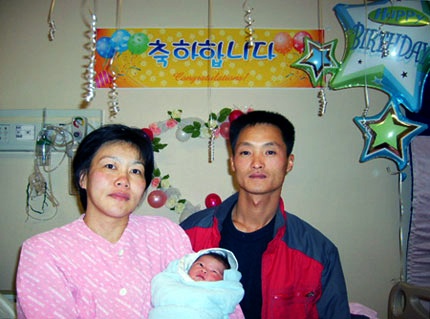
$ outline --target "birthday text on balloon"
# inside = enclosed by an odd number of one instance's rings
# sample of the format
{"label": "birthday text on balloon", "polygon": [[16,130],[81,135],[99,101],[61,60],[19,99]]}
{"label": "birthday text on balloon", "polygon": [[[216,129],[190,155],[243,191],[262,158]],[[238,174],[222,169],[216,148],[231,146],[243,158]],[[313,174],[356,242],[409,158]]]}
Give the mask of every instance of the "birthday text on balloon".
{"label": "birthday text on balloon", "polygon": [[418,41],[414,42],[407,34],[388,32],[386,32],[383,35],[379,29],[366,28],[362,23],[357,22],[351,30],[354,36],[353,40],[352,49],[362,49],[372,53],[376,52],[378,53],[382,52],[384,42],[388,48],[391,56],[395,56],[407,60],[414,59],[417,63],[423,58],[429,44],[428,42]]}
{"label": "birthday text on balloon", "polygon": [[395,6],[389,7],[379,8],[369,13],[369,20],[379,23],[395,25],[402,26],[423,26],[428,25],[430,20],[427,15],[419,11],[412,8]]}

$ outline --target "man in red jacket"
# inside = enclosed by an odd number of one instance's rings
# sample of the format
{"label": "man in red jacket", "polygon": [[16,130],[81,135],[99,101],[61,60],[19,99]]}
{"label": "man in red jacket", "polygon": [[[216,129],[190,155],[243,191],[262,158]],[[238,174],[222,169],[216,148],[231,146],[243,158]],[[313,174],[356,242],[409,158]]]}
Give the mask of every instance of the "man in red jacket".
{"label": "man in red jacket", "polygon": [[294,126],[281,114],[265,111],[254,111],[240,116],[231,123],[229,137],[231,152],[230,164],[239,189],[237,193],[231,196],[218,206],[195,213],[181,223],[190,238],[195,251],[206,248],[219,247],[231,250],[237,257],[245,291],[241,306],[246,319],[350,319],[346,287],[338,251],[335,245],[316,229],[296,216],[285,212],[281,194],[283,183],[286,175],[292,170],[294,163],[293,149],[295,134]]}

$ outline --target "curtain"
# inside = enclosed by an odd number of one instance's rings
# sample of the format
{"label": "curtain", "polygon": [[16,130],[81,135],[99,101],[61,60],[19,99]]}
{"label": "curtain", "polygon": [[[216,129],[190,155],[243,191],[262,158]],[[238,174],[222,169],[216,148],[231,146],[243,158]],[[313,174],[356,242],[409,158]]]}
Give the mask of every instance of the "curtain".
{"label": "curtain", "polygon": [[412,211],[410,223],[410,229],[407,253],[406,268],[407,266],[407,282],[419,286],[430,287],[430,136],[416,136],[411,143],[411,158],[412,180]]}

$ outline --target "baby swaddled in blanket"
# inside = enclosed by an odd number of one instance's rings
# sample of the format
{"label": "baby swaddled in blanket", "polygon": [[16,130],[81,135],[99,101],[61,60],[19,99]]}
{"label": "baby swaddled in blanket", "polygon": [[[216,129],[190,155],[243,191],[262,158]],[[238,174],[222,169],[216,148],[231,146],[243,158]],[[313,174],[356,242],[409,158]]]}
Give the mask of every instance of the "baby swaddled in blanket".
{"label": "baby swaddled in blanket", "polygon": [[166,269],[153,278],[151,288],[153,308],[150,312],[149,319],[192,319],[196,318],[215,319],[228,319],[235,310],[244,295],[244,290],[240,282],[241,274],[238,270],[238,262],[231,251],[221,248],[211,248],[202,250],[196,253],[189,254],[170,263]]}

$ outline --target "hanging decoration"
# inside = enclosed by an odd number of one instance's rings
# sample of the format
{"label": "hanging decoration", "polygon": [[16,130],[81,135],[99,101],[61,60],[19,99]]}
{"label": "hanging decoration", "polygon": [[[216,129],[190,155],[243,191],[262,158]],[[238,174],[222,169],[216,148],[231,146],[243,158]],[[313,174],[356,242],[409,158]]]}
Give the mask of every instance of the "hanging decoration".
{"label": "hanging decoration", "polygon": [[[178,109],[167,112],[168,116],[166,120],[152,123],[142,129],[151,139],[154,152],[158,153],[167,147],[168,143],[163,143],[160,136],[170,130],[176,130],[175,135],[177,140],[181,142],[185,142],[191,139],[200,138],[208,138],[212,136],[214,140],[220,137],[227,139],[230,123],[246,112],[251,112],[253,108],[245,107],[243,111],[239,109],[232,109],[227,107],[222,109],[217,113],[211,113],[207,121],[194,117],[182,118],[182,110]],[[160,167],[155,167],[147,201],[150,206],[154,208],[159,208],[164,206],[173,211],[183,216],[187,216],[201,209],[200,205],[195,206],[188,200],[183,197],[179,189],[171,185],[169,174],[161,171]],[[212,207],[217,205],[221,202],[221,198],[218,194],[213,193],[206,195],[205,202],[206,207]]]}
{"label": "hanging decoration", "polygon": [[[321,117],[326,113],[327,104],[326,93],[326,89],[328,85],[327,81],[325,81],[325,85],[319,89],[317,96],[319,101],[318,116]],[[321,2],[322,1],[318,0],[317,4],[318,6],[318,27],[319,29],[323,29],[323,18]]]}
{"label": "hanging decoration", "polygon": [[[209,131],[208,144],[208,162],[213,164],[215,156],[214,154],[215,150],[215,134],[216,120],[216,116],[213,116],[212,107],[212,64],[210,60],[207,60],[206,62],[208,78],[207,85],[207,106],[209,119],[208,124]],[[209,41],[213,41],[213,37],[212,30],[213,27],[212,22],[212,0],[208,0],[208,17],[207,34],[207,38]]]}
{"label": "hanging decoration", "polygon": [[209,130],[210,133],[209,133],[208,150],[208,161],[209,163],[213,163],[215,158],[215,132],[214,128],[210,127]]}
{"label": "hanging decoration", "polygon": [[[395,161],[400,172],[405,168],[409,161],[408,156],[408,148],[412,139],[426,129],[427,125],[413,121],[405,117],[401,107],[411,112],[418,112],[421,107],[424,82],[429,70],[430,62],[430,50],[427,44],[430,19],[428,15],[430,6],[421,1],[404,3],[400,6],[394,5],[392,1],[379,1],[371,4],[359,5],[347,5],[339,4],[333,8],[345,31],[346,41],[346,51],[344,61],[330,83],[330,88],[337,89],[348,87],[364,86],[366,97],[366,106],[362,117],[353,119],[363,133],[366,142],[360,160],[362,162],[379,157],[384,157]],[[390,101],[381,113],[374,117],[366,117],[369,107],[368,95],[367,91],[369,87],[383,91],[389,95]]]}
{"label": "hanging decoration", "polygon": [[382,112],[374,116],[368,117],[355,117],[354,122],[362,132],[365,144],[360,160],[362,162],[370,160],[374,158],[383,157],[393,160],[397,165],[399,171],[402,171],[408,163],[409,159],[409,145],[412,139],[426,129],[428,125],[413,121],[405,117],[400,110],[400,106],[393,101],[386,105]]}
{"label": "hanging decoration", "polygon": [[[337,39],[327,43],[321,43],[313,40],[311,36],[305,32],[299,32],[294,37],[294,48],[302,54],[299,59],[295,60],[291,65],[293,67],[304,71],[310,79],[313,87],[320,87],[317,95],[319,103],[318,116],[322,116],[325,114],[327,105],[326,92],[325,92],[328,85],[326,78],[326,74],[335,74],[339,68],[339,64],[334,55],[337,43]],[[320,0],[317,1],[318,12],[318,28],[323,33],[322,12]]]}
{"label": "hanging decoration", "polygon": [[382,0],[362,5],[353,5],[339,4],[334,7],[334,11],[344,30],[346,39],[345,55],[339,69],[330,82],[330,88],[339,89],[364,86],[380,90],[389,94],[396,104],[401,105],[411,112],[417,112],[421,109],[424,81],[430,69],[430,48],[429,44],[430,22],[430,1],[398,1]]}
{"label": "hanging decoration", "polygon": [[55,6],[55,0],[51,0],[51,2],[49,10],[48,17],[47,21],[49,29],[48,33],[48,37],[49,41],[53,41],[55,39],[55,35],[56,29],[55,22],[53,18],[53,14]]}
{"label": "hanging decoration", "polygon": [[304,52],[300,59],[299,59],[291,65],[296,68],[301,69],[309,75],[311,82],[314,87],[324,85],[324,76],[329,73],[335,74],[339,68],[339,64],[334,55],[337,43],[337,39],[331,41],[323,44],[313,41],[309,37],[304,37]]}
{"label": "hanging decoration", "polygon": [[324,87],[319,90],[317,97],[318,95],[319,103],[318,116],[320,116],[320,117],[324,115],[326,111],[327,103]]}
{"label": "hanging decoration", "polygon": [[[344,30],[346,42],[343,60],[339,63],[334,56],[337,38],[323,45],[309,38],[305,38],[305,49],[302,56],[291,66],[304,70],[308,75],[314,87],[321,86],[318,96],[320,105],[318,115],[324,115],[327,103],[324,90],[324,85],[332,89],[340,89],[356,87],[363,87],[366,101],[362,117],[356,117],[354,121],[362,131],[366,142],[360,161],[363,162],[378,157],[385,157],[395,161],[400,171],[408,164],[408,154],[407,149],[412,138],[421,132],[427,125],[407,119],[401,109],[411,112],[418,112],[422,104],[425,80],[428,75],[430,67],[430,46],[428,45],[430,20],[430,3],[426,1],[398,1],[382,0],[359,5],[336,4],[334,11]],[[376,117],[367,118],[369,106],[368,88],[381,90],[389,95],[388,106]],[[329,72],[333,76],[326,82],[325,77]]]}
{"label": "hanging decoration", "polygon": [[116,30],[112,36],[110,40],[109,46],[113,52],[112,56],[109,61],[108,72],[110,81],[109,85],[110,89],[108,95],[109,118],[112,119],[116,117],[120,110],[119,103],[119,96],[117,80],[118,78],[118,73],[114,66],[114,62],[117,56],[121,53],[128,49],[128,42],[130,38],[130,34],[126,30],[120,29],[121,22],[122,4],[122,0],[117,0],[116,15]]}
{"label": "hanging decoration", "polygon": [[244,16],[245,26],[244,30],[245,34],[245,43],[246,43],[248,47],[253,47],[255,43],[253,42],[255,41],[254,36],[254,31],[253,27],[254,19],[252,15],[253,8],[248,5],[248,0],[244,0],[243,2],[242,9],[244,10],[245,14]]}
{"label": "hanging decoration", "polygon": [[[404,114],[418,112],[422,106],[425,80],[428,76],[430,64],[429,30],[430,20],[430,1],[405,1],[381,0],[361,5],[353,5],[339,4],[334,7],[334,11],[344,30],[346,42],[344,58],[329,84],[331,89],[340,89],[356,87],[364,87],[365,105],[362,116],[352,119],[362,132],[365,143],[360,159],[360,163],[376,158],[386,158],[393,161],[397,166],[397,172],[393,172],[387,167],[387,172],[392,175],[398,175],[399,209],[400,214],[399,227],[400,281],[405,279],[403,246],[404,242],[403,229],[403,217],[404,211],[402,185],[406,177],[404,170],[409,162],[409,149],[412,139],[427,129],[428,125],[408,119]],[[369,88],[377,89],[389,95],[389,101],[379,114],[369,117]]]}
{"label": "hanging decoration", "polygon": [[117,83],[117,75],[116,71],[112,68],[112,64],[114,60],[113,56],[110,61],[109,66],[108,76],[110,80],[110,89],[108,95],[108,96],[109,118],[112,119],[116,117],[120,110],[119,103],[119,94],[117,88],[118,88]]}
{"label": "hanging decoration", "polygon": [[89,103],[94,99],[96,91],[96,81],[95,68],[96,58],[95,54],[96,48],[96,40],[97,32],[96,25],[97,21],[96,14],[90,10],[91,22],[90,20],[89,42],[86,47],[89,52],[89,62],[86,68],[84,76],[86,80],[85,87],[86,90],[83,96],[85,101],[85,102]]}

